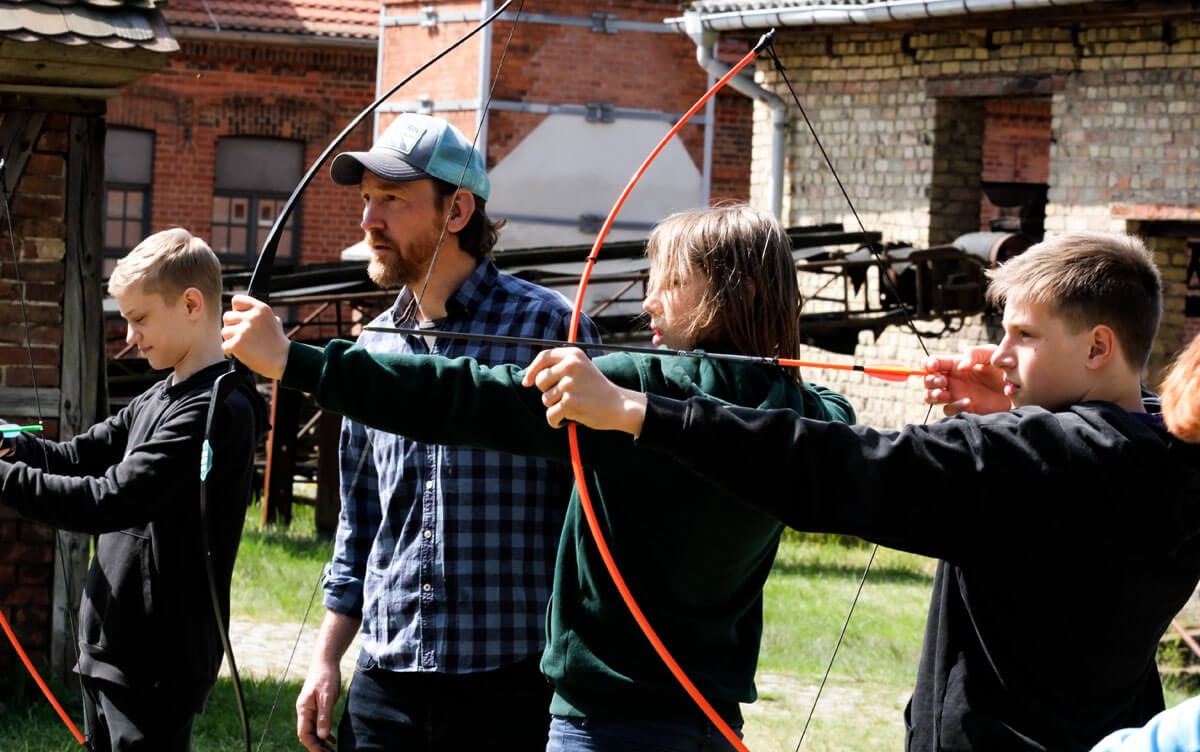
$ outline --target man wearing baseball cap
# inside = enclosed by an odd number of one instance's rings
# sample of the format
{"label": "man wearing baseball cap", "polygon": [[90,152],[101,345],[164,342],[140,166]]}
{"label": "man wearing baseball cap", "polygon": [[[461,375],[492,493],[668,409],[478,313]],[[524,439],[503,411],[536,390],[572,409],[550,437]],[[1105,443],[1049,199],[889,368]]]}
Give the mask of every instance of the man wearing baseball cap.
{"label": "man wearing baseball cap", "polygon": [[[550,690],[538,668],[555,555],[571,481],[569,469],[556,462],[470,449],[428,445],[366,428],[349,420],[343,422],[340,453],[342,505],[334,555],[324,585],[325,612],[305,684],[297,700],[298,737],[308,750],[422,750],[534,750],[546,747]],[[490,185],[481,153],[453,126],[440,118],[402,113],[366,152],[342,152],[330,165],[333,182],[359,188],[363,201],[362,227],[371,255],[368,272],[377,285],[402,288],[393,306],[371,325],[556,339],[565,338],[572,310],[561,295],[499,272],[489,257],[500,227],[485,214]],[[486,364],[527,363],[537,354],[533,347],[366,331],[358,343],[372,351],[467,356]],[[361,628],[362,647],[334,742],[332,710],[340,692],[340,660]],[[585,340],[599,339],[588,321],[580,332]]]}

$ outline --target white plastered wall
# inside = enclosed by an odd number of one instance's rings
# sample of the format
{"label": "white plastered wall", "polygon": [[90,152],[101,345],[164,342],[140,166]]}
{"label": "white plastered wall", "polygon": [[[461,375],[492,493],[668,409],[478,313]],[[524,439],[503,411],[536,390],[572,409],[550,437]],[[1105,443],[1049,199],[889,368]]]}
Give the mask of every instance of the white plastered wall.
{"label": "white plastered wall", "polygon": [[[606,215],[632,174],[670,127],[665,122],[625,119],[610,123],[592,123],[577,115],[551,114],[489,173],[493,190],[488,205],[489,214],[500,218],[509,213],[577,219],[582,214]],[[670,141],[639,182],[617,217],[618,221],[655,223],[672,212],[703,205],[702,175],[678,139]],[[512,221],[503,231],[500,244],[504,249],[556,245],[574,245],[593,241],[594,235],[570,226]],[[633,240],[647,236],[640,230],[612,230],[607,237],[611,240]]]}

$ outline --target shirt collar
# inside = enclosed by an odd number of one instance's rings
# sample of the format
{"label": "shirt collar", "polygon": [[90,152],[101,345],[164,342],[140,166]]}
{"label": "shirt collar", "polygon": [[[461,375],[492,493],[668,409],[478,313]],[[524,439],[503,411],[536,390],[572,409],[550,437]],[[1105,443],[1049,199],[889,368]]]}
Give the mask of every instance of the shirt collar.
{"label": "shirt collar", "polygon": [[229,370],[229,360],[221,360],[197,371],[182,381],[176,381],[174,373],[169,374],[164,381],[166,393],[170,395],[174,395],[182,392],[197,384],[213,381],[223,373]]}
{"label": "shirt collar", "polygon": [[[492,259],[484,259],[446,301],[447,320],[470,317],[491,293],[499,278],[499,272]],[[412,327],[415,323],[415,292],[406,286],[399,295],[390,312],[393,323],[398,327]]]}

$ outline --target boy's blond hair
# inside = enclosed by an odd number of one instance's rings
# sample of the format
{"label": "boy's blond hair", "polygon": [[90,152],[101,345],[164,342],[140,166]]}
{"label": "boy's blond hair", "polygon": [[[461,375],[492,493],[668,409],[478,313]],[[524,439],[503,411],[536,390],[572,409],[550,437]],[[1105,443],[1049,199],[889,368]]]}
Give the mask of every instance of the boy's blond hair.
{"label": "boy's blond hair", "polygon": [[1000,308],[1007,302],[1033,303],[1049,306],[1077,332],[1096,325],[1107,325],[1114,331],[1128,364],[1139,372],[1146,366],[1157,331],[1162,309],[1162,289],[1161,276],[1152,256],[1140,239],[1130,235],[1093,232],[1076,232],[1048,239],[1031,247],[1027,251],[988,273],[991,283],[987,291],[988,299]]}
{"label": "boy's blond hair", "polygon": [[144,294],[159,293],[167,303],[172,303],[188,288],[195,288],[201,292],[215,316],[219,318],[221,310],[221,264],[207,243],[182,228],[173,228],[150,235],[118,261],[108,283],[108,293],[114,297],[119,296],[140,282]]}
{"label": "boy's blond hair", "polygon": [[[710,208],[674,213],[654,228],[647,243],[647,254],[658,279],[669,281],[696,272],[705,277],[705,289],[697,308],[693,334],[703,331],[724,342],[740,354],[794,358],[798,356],[800,344],[799,315],[801,304],[790,240],[774,215],[744,204],[729,204]],[[798,382],[799,369],[787,369]]]}

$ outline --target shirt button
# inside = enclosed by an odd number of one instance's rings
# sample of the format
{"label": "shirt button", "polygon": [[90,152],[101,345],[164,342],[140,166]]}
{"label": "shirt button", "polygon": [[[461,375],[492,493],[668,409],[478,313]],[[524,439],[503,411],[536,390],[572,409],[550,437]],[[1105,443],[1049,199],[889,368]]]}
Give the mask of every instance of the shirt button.
{"label": "shirt button", "polygon": [[428,592],[430,592],[432,588],[430,584],[427,583],[422,586],[423,591]]}
{"label": "shirt button", "polygon": [[433,480],[428,480],[425,485],[426,490],[430,490],[433,488],[434,484]]}
{"label": "shirt button", "polygon": [[432,537],[432,533],[430,530],[426,529],[423,533],[423,538],[428,539]]}

